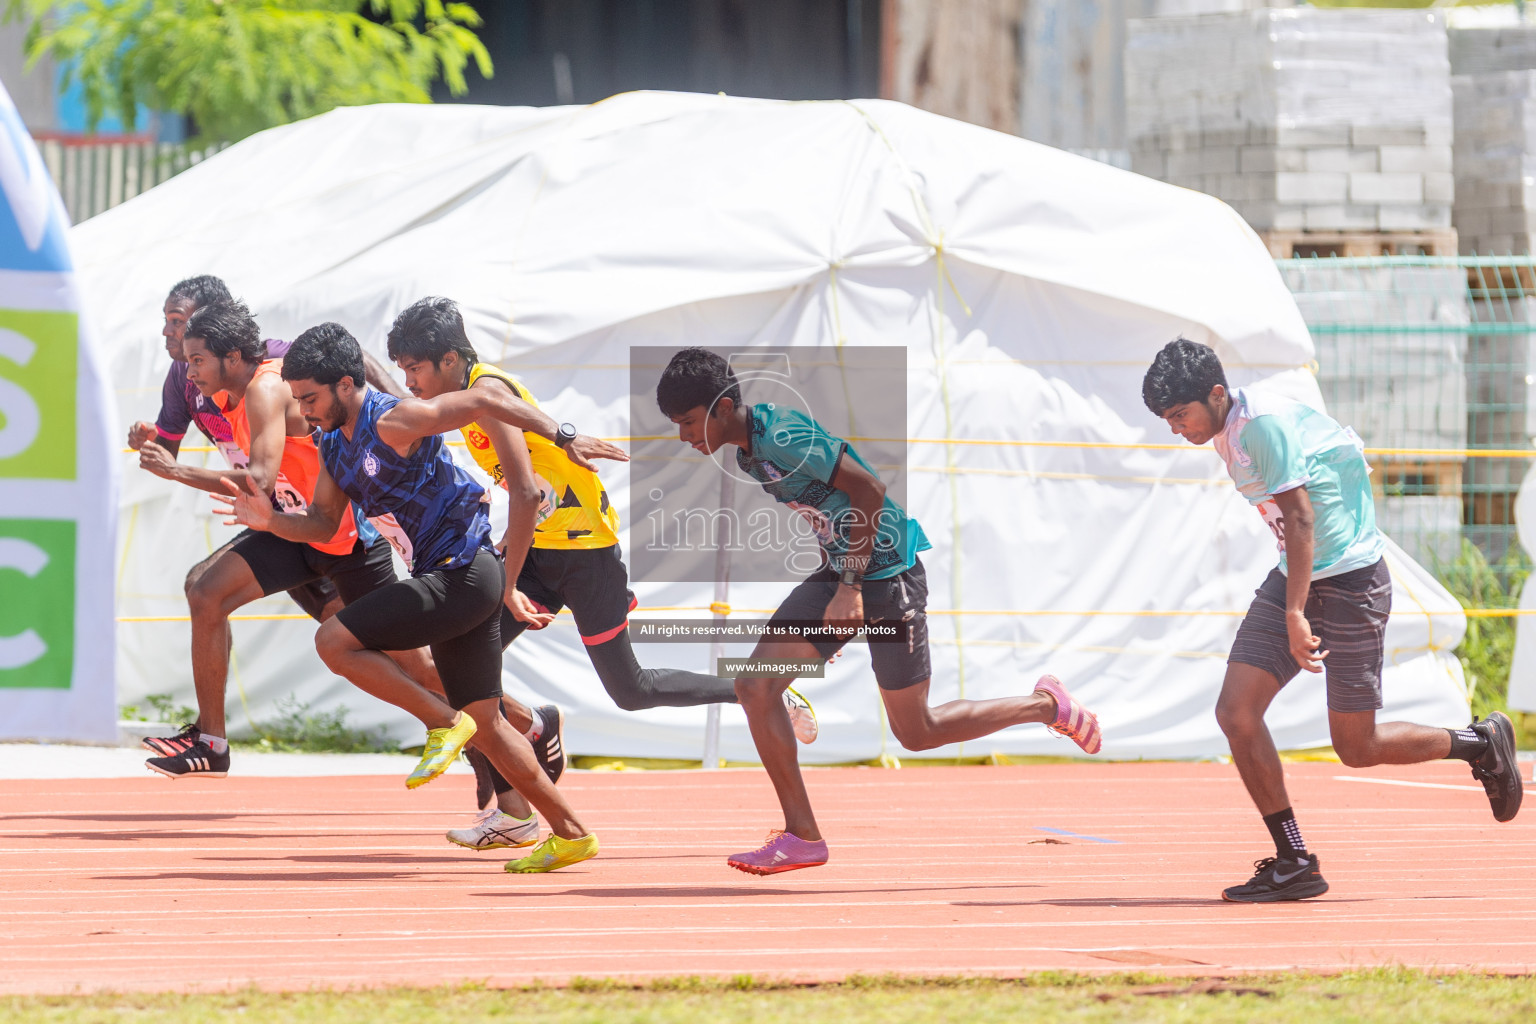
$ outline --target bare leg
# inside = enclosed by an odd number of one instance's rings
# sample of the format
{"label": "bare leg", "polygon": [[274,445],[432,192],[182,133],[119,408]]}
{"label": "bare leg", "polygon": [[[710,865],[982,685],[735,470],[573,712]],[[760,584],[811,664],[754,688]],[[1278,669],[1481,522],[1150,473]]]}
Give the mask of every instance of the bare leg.
{"label": "bare leg", "polygon": [[198,710],[197,726],[202,733],[222,738],[226,735],[225,702],[231,635],[228,617],[235,609],[261,598],[262,590],[244,559],[237,554],[221,551],[212,559],[199,564],[188,577],[186,589],[192,633],[191,660]]}
{"label": "bare leg", "polygon": [[1291,806],[1285,787],[1283,769],[1271,736],[1263,717],[1280,688],[1278,679],[1259,668],[1239,663],[1229,663],[1216,711],[1218,722],[1228,740],[1234,762],[1251,797],[1262,815],[1274,814]]}
{"label": "bare leg", "polygon": [[1449,756],[1451,744],[1449,733],[1445,729],[1400,722],[1376,724],[1374,711],[1344,713],[1329,711],[1330,731],[1335,751],[1346,766],[1359,768],[1382,764],[1407,764],[1442,759]]}
{"label": "bare leg", "polygon": [[477,724],[476,742],[502,775],[523,793],[544,818],[551,830],[562,838],[574,840],[586,836],[589,831],[576,819],[575,813],[538,764],[531,745],[524,735],[511,726],[499,711],[498,698],[490,698],[469,704],[464,710]]}
{"label": "bare leg", "polygon": [[339,619],[333,618],[322,624],[316,636],[316,647],[321,658],[331,671],[347,679],[360,689],[415,716],[429,729],[448,728],[456,723],[459,715],[448,704],[409,678],[392,659],[379,651],[365,648]]}
{"label": "bare leg", "polygon": [[498,793],[496,797],[496,806],[502,812],[516,818],[522,819],[526,818],[534,812],[531,806],[514,788],[502,793]]}
{"label": "bare leg", "polygon": [[1057,702],[1045,692],[1034,692],[1029,695],[987,700],[956,700],[931,708],[928,703],[930,680],[925,680],[919,684],[899,690],[880,690],[894,736],[904,748],[915,751],[976,739],[1017,724],[1054,722],[1057,712]]}
{"label": "bare leg", "polygon": [[[742,678],[735,681],[735,691],[747,718],[756,749],[773,786],[785,815],[785,830],[801,839],[817,842],[821,837],[798,764],[797,742],[788,713],[783,703],[783,694],[790,680],[786,678]],[[752,658],[819,658],[820,654],[813,645],[804,641],[773,640],[759,643],[753,653]]]}

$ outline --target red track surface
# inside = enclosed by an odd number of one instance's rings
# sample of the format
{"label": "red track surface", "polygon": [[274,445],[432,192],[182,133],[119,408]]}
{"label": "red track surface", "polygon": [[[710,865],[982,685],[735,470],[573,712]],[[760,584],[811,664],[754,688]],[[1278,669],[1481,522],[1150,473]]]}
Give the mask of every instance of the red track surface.
{"label": "red track surface", "polygon": [[[756,845],[777,819],[761,772],[572,774],[562,785],[604,844],[599,859],[551,875],[515,876],[500,871],[506,857],[448,846],[439,833],[468,819],[469,779],[455,776],[411,794],[395,778],[0,781],[0,992],[32,993],[103,989],[205,989],[252,984],[274,988],[546,979],[737,973],[816,980],[872,972],[1017,974],[1028,970],[1214,972],[1391,964],[1526,971],[1536,968],[1536,806],[1513,824],[1497,826],[1464,766],[1446,763],[1363,771],[1316,763],[1288,767],[1302,826],[1333,887],[1321,900],[1250,907],[1220,902],[1220,888],[1245,879],[1269,842],[1231,767],[1211,764],[1072,765],[809,772],[810,786],[833,851],[829,866],[757,879],[728,869],[724,855]],[[1340,781],[1341,775],[1455,786],[1442,790]]]}

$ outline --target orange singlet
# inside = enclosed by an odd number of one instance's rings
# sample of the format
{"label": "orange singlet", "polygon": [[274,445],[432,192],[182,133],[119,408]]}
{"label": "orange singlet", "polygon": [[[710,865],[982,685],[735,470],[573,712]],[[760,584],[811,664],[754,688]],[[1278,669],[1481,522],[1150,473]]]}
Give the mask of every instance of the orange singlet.
{"label": "orange singlet", "polygon": [[[278,478],[273,489],[273,499],[284,512],[302,512],[312,500],[318,476],[319,458],[318,451],[310,435],[296,436],[285,436]],[[334,555],[345,555],[352,551],[358,537],[352,506],[349,501],[338,530],[328,542],[311,544],[317,550]],[[236,445],[250,457],[250,429],[244,401],[231,408],[226,405],[228,394],[220,391],[215,398],[222,412],[231,425]],[[279,358],[263,361],[250,383],[264,375],[279,377],[283,361]]]}

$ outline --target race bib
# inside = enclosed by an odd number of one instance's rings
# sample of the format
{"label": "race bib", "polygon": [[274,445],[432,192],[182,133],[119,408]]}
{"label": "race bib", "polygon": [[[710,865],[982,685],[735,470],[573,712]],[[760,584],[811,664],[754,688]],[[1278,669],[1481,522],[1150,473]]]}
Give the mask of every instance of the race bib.
{"label": "race bib", "polygon": [[413,544],[392,513],[377,517],[370,517],[369,521],[390,544],[405,564],[408,571],[413,567]]}
{"label": "race bib", "polygon": [[1278,505],[1272,498],[1255,506],[1271,531],[1276,537],[1279,551],[1283,554],[1285,550],[1284,527],[1284,518]]}
{"label": "race bib", "polygon": [[249,457],[234,441],[219,441],[214,444],[222,454],[232,469],[246,469],[249,464]]}
{"label": "race bib", "polygon": [[304,511],[307,507],[307,502],[297,488],[280,472],[271,495],[279,511],[287,513],[298,513]]}
{"label": "race bib", "polygon": [[540,499],[536,514],[536,526],[548,519],[557,508],[557,500],[554,486],[540,475],[535,474],[535,480],[540,492]]}

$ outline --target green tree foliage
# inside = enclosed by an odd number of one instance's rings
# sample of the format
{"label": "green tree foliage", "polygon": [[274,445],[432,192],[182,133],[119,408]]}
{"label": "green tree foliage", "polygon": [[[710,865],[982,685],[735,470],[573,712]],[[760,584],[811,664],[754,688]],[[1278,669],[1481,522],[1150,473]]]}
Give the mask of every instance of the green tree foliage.
{"label": "green tree foliage", "polygon": [[66,68],[65,87],[78,80],[92,129],[108,113],[133,126],[138,107],[191,115],[200,142],[232,142],[256,132],[342,106],[382,102],[430,102],[431,83],[441,79],[455,96],[466,92],[465,70],[471,59],[487,78],[492,71],[489,53],[473,31],[482,20],[471,4],[441,0],[9,0],[7,18],[22,16],[31,21],[26,50],[31,62],[49,55]]}

